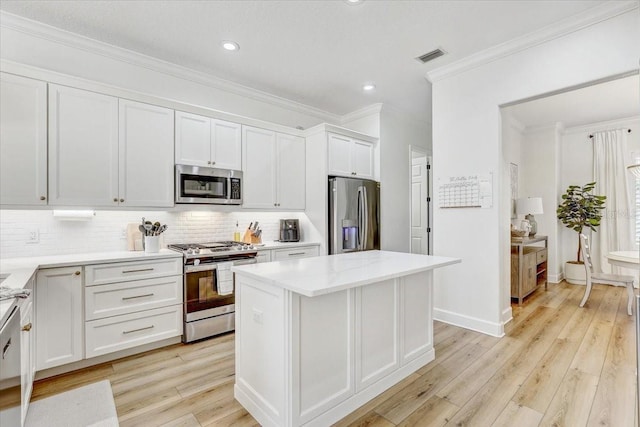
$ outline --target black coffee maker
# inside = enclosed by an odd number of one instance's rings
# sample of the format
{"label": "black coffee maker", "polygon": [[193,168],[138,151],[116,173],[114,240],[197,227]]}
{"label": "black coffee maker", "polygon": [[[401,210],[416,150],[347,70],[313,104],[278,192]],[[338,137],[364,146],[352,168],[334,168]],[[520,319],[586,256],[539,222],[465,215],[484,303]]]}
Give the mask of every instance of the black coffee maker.
{"label": "black coffee maker", "polygon": [[280,219],[280,242],[299,242],[300,238],[299,219]]}

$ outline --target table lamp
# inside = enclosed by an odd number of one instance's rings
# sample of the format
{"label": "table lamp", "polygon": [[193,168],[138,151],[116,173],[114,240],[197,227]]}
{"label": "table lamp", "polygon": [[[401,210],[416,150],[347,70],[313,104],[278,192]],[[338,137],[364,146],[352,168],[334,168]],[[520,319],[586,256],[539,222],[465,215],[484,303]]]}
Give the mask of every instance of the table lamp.
{"label": "table lamp", "polygon": [[516,213],[526,215],[525,219],[529,221],[531,229],[528,236],[534,236],[537,232],[537,223],[534,217],[535,214],[543,214],[542,198],[538,197],[531,197],[525,198],[517,199],[516,204]]}

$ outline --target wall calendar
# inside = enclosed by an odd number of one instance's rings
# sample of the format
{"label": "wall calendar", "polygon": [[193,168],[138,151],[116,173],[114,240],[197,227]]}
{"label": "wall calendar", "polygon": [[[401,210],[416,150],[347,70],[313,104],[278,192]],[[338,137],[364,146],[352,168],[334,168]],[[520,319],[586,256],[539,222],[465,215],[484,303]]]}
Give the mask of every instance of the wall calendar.
{"label": "wall calendar", "polygon": [[438,199],[440,208],[467,208],[471,207],[478,208],[488,208],[492,207],[492,173],[482,175],[452,176],[438,179]]}

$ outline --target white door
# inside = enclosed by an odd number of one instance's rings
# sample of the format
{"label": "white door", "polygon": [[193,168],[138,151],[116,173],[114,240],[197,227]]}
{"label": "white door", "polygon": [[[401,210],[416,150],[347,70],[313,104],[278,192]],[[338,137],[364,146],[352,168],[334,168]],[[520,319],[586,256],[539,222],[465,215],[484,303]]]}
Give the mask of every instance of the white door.
{"label": "white door", "polygon": [[45,82],[4,73],[0,73],[0,205],[47,205],[47,86]]}
{"label": "white door", "polygon": [[36,362],[37,370],[47,369],[83,359],[83,350],[84,346],[83,331],[82,271],[81,267],[65,267],[63,268],[45,269],[38,271],[36,282],[36,300],[35,304],[36,314]]}
{"label": "white door", "polygon": [[353,171],[358,178],[373,179],[374,175],[373,168],[373,144],[365,141],[353,140],[351,147],[351,163]]}
{"label": "white door", "polygon": [[351,159],[351,138],[345,137],[339,135],[329,134],[328,137],[328,174],[333,175],[352,176]]}
{"label": "white door", "polygon": [[49,85],[49,191],[50,205],[102,207],[118,205],[118,98],[82,90],[56,85]]}
{"label": "white door", "polygon": [[244,168],[242,185],[243,193],[243,208],[276,208],[275,169],[276,168],[275,153],[276,136],[275,132],[253,127],[243,126],[242,149],[242,163]]}
{"label": "white door", "polygon": [[284,134],[277,134],[276,154],[277,164],[276,172],[277,174],[277,180],[276,184],[277,190],[277,208],[286,209],[305,209],[305,141],[303,138]]}
{"label": "white door", "polygon": [[175,111],[175,163],[180,164],[206,167],[211,166],[211,119],[207,117],[202,116],[179,111]]}
{"label": "white door", "polygon": [[174,110],[132,101],[120,99],[119,137],[119,205],[133,207],[173,207],[174,200]]}
{"label": "white door", "polygon": [[428,254],[428,232],[429,228],[428,219],[428,208],[427,199],[428,195],[427,178],[427,160],[426,156],[416,157],[411,159],[411,248],[411,253],[420,254]]}
{"label": "white door", "polygon": [[211,121],[212,149],[212,166],[218,168],[236,170],[242,170],[242,154],[241,125],[236,123],[228,122],[215,119]]}

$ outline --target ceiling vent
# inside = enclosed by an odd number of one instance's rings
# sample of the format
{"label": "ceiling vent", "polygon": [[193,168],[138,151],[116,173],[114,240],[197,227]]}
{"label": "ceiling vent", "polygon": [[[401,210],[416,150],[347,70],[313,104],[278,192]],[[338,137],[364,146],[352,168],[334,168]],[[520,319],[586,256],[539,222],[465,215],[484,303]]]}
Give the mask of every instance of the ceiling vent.
{"label": "ceiling vent", "polygon": [[423,63],[426,63],[439,57],[444,55],[446,52],[440,49],[435,49],[416,58],[416,60],[417,60]]}

